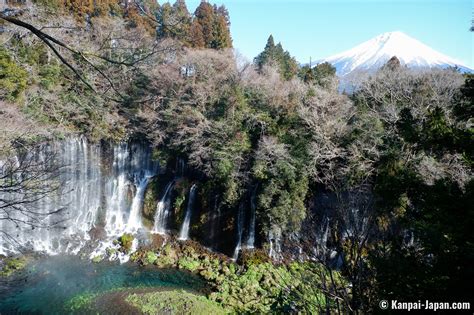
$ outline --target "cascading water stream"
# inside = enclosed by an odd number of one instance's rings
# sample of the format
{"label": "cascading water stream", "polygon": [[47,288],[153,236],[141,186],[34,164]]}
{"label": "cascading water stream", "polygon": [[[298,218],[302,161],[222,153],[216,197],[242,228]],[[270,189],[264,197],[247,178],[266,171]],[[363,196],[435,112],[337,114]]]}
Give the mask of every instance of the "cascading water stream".
{"label": "cascading water stream", "polygon": [[216,236],[216,231],[218,230],[220,222],[220,209],[219,200],[218,195],[214,196],[214,203],[211,222],[209,239],[212,243],[212,246],[216,245],[214,241]]}
{"label": "cascading water stream", "polygon": [[169,214],[170,202],[170,193],[175,182],[173,179],[172,181],[167,184],[164,194],[158,203],[157,206],[154,218],[154,225],[152,233],[157,234],[166,234],[166,225]]}
{"label": "cascading water stream", "polygon": [[183,177],[185,172],[186,167],[186,163],[185,162],[182,158],[178,158],[176,161],[176,170],[175,168],[176,177]]}
{"label": "cascading water stream", "polygon": [[113,152],[114,161],[113,159],[112,179],[106,181],[106,196],[111,196],[108,200],[106,216],[105,230],[109,236],[118,236],[124,230],[126,217],[125,209],[126,207],[126,200],[128,184],[126,170],[126,166],[129,155],[128,149],[125,142],[114,147]]}
{"label": "cascading water stream", "polygon": [[182,240],[187,240],[189,237],[189,230],[191,218],[194,206],[195,195],[197,186],[193,184],[190,189],[189,196],[186,213],[185,216],[180,232],[179,239]]}
{"label": "cascading water stream", "polygon": [[234,252],[233,256],[233,260],[236,261],[238,258],[242,245],[243,228],[244,222],[244,209],[243,204],[241,204],[238,211],[237,218],[237,243]]}
{"label": "cascading water stream", "polygon": [[256,185],[252,192],[250,199],[250,211],[251,209],[250,218],[248,236],[246,244],[247,249],[253,249],[255,244],[255,239],[256,219],[256,195],[258,187]]}
{"label": "cascading water stream", "polygon": [[171,205],[171,195],[172,189],[176,181],[180,178],[184,176],[186,165],[184,160],[180,158],[176,159],[175,173],[175,177],[166,185],[164,193],[162,198],[158,201],[154,217],[154,226],[151,233],[165,235],[167,232],[167,226],[169,218],[169,213]]}
{"label": "cascading water stream", "polygon": [[137,180],[137,190],[132,202],[131,209],[129,217],[127,224],[126,232],[131,233],[135,233],[143,227],[141,217],[141,209],[143,205],[144,194],[149,181],[152,176],[147,174],[146,176]]}

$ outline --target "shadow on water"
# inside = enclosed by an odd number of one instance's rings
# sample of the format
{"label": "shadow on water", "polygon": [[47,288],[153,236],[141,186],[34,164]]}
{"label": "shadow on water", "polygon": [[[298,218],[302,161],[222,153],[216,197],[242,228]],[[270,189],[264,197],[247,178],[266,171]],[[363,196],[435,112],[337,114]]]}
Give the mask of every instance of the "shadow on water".
{"label": "shadow on water", "polygon": [[120,264],[105,262],[98,265],[74,256],[55,256],[41,259],[30,265],[26,271],[16,277],[0,283],[0,314],[66,314],[71,313],[65,307],[66,303],[75,296],[82,294],[92,294],[116,290],[122,288],[147,288],[166,289],[178,288],[198,292],[205,290],[205,282],[195,275],[173,269],[159,269],[155,266],[140,267],[133,264]]}

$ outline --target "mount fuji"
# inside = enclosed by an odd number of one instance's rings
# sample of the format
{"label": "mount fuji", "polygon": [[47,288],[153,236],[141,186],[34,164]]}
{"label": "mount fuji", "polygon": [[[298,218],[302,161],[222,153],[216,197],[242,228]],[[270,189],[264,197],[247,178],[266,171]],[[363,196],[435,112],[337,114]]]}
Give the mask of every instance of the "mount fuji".
{"label": "mount fuji", "polygon": [[463,72],[473,72],[473,70],[466,66],[461,62],[438,52],[417,40],[399,31],[395,31],[381,34],[349,50],[327,58],[318,61],[318,63],[328,62],[336,68],[336,73],[341,77],[349,77],[357,73],[366,72],[374,72],[385,64],[391,57],[396,56],[399,60],[401,64],[412,68],[419,67],[438,67],[442,68],[453,67],[457,67]]}

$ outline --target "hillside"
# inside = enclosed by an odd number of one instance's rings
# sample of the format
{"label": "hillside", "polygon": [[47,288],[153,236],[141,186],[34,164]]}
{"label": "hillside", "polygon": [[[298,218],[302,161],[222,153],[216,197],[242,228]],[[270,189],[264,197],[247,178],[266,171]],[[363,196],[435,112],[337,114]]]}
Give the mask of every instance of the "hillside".
{"label": "hillside", "polygon": [[[47,313],[52,304],[56,313],[154,313],[159,312],[278,313],[378,313],[380,300],[412,301],[414,296],[433,301],[468,302],[473,284],[473,187],[473,75],[450,67],[459,64],[399,32],[385,34],[313,67],[300,67],[293,56],[271,34],[254,61],[243,60],[232,48],[231,15],[225,7],[202,1],[192,14],[183,0],[171,4],[143,1],[9,0],[7,9],[0,10],[0,182],[0,273],[7,289],[0,291],[0,313]],[[359,87],[350,95],[338,92],[339,74],[356,75],[359,69],[371,69],[369,76],[359,77]],[[420,71],[413,65],[431,67]]]}

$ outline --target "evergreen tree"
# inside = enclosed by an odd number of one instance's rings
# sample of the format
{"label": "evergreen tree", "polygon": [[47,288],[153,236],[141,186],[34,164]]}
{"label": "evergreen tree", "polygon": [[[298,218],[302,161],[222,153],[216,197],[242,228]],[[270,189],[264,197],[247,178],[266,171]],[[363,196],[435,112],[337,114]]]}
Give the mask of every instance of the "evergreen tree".
{"label": "evergreen tree", "polygon": [[159,25],[158,24],[157,31],[157,37],[160,38],[166,38],[173,37],[173,34],[171,30],[173,11],[173,9],[170,3],[164,3],[160,8],[158,12],[156,17]]}
{"label": "evergreen tree", "polygon": [[291,56],[289,52],[284,50],[280,42],[275,46],[273,35],[270,35],[267,41],[267,43],[262,53],[259,54],[254,60],[254,62],[257,66],[260,71],[264,65],[272,62],[276,64],[282,77],[287,80],[290,79],[296,75],[298,71],[298,64],[295,59]]}
{"label": "evergreen tree", "polygon": [[157,20],[159,21],[159,25],[157,31],[157,36],[160,38],[172,38],[183,41],[187,41],[191,26],[191,17],[184,0],[177,0],[173,5],[166,3],[162,5],[157,14]]}
{"label": "evergreen tree", "polygon": [[314,81],[314,72],[312,68],[308,65],[304,65],[300,70],[298,74],[301,79],[306,83],[309,83]]}
{"label": "evergreen tree", "polygon": [[268,39],[265,47],[263,51],[258,56],[254,58],[254,62],[258,67],[260,71],[264,65],[270,60],[274,60],[275,58],[274,54],[275,50],[275,46],[274,39],[272,35],[270,35]]}
{"label": "evergreen tree", "polygon": [[[219,49],[228,48],[232,47],[232,43],[229,26],[230,26],[228,10],[223,6],[218,7],[216,6],[212,6],[205,1],[202,1],[195,11],[195,18],[201,27],[204,41],[206,48]],[[194,42],[200,42],[200,38],[196,40],[191,40]],[[200,33],[195,29],[194,32]],[[195,28],[197,28],[196,24]]]}
{"label": "evergreen tree", "polygon": [[386,68],[393,71],[400,68],[401,66],[401,64],[399,60],[396,56],[392,56],[382,68]]}
{"label": "evergreen tree", "polygon": [[228,28],[227,22],[224,16],[218,15],[217,14],[214,24],[214,39],[211,48],[218,49],[220,49],[232,47],[232,42]]}
{"label": "evergreen tree", "polygon": [[213,8],[208,2],[202,1],[195,11],[194,15],[197,20],[201,26],[204,40],[206,48],[211,48],[212,44],[214,40],[214,13]]}
{"label": "evergreen tree", "polygon": [[187,39],[190,30],[192,19],[185,2],[185,0],[176,0],[173,6],[173,12],[174,18],[176,25],[173,27],[176,38],[180,40],[184,40]]}
{"label": "evergreen tree", "polygon": [[194,19],[191,25],[190,30],[188,37],[188,42],[190,43],[192,47],[197,48],[204,48],[205,46],[205,42],[203,34],[203,29],[201,25],[197,19]]}

